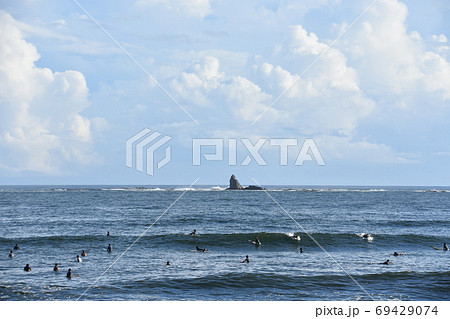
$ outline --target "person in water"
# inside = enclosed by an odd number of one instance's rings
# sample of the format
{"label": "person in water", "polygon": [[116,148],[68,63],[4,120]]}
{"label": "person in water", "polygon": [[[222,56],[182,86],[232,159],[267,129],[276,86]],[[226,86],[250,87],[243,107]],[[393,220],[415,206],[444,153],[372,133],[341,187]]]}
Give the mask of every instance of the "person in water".
{"label": "person in water", "polygon": [[245,259],[240,262],[242,263],[249,263],[250,262],[249,257],[247,254]]}
{"label": "person in water", "polygon": [[107,250],[109,253],[112,252],[112,248],[111,244],[109,244]]}
{"label": "person in water", "polygon": [[449,249],[446,243],[444,243],[443,248],[444,251],[448,251]]}
{"label": "person in water", "polygon": [[77,256],[77,262],[80,262],[78,263],[82,262],[82,260],[80,256],[78,254]]}
{"label": "person in water", "polygon": [[168,261],[167,260],[166,266],[170,266],[170,262]]}
{"label": "person in water", "polygon": [[384,262],[380,264],[388,265],[393,264],[388,258],[385,262]]}
{"label": "person in water", "polygon": [[67,278],[71,279],[73,275],[72,276],[72,272],[71,268],[69,268],[67,273],[66,276]]}
{"label": "person in water", "polygon": [[198,246],[196,246],[196,250],[199,251],[205,252],[209,250],[205,248],[203,248],[203,249]]}
{"label": "person in water", "polygon": [[32,270],[29,264],[26,264],[25,268],[24,266],[24,271],[28,271],[26,272],[32,271]]}
{"label": "person in water", "polygon": [[14,254],[12,250],[11,250],[8,256],[10,257],[8,258],[13,258],[14,256]]}
{"label": "person in water", "polygon": [[301,240],[300,236],[296,235],[295,234],[292,238],[295,240],[300,241]]}
{"label": "person in water", "polygon": [[397,256],[404,255],[407,253],[402,253],[394,252],[393,256]]}
{"label": "person in water", "polygon": [[303,253],[303,248],[302,250],[301,246],[299,252],[302,253]]}
{"label": "person in water", "polygon": [[84,249],[81,254],[82,257],[86,257],[87,255],[87,254]]}
{"label": "person in water", "polygon": [[56,272],[60,270],[58,264],[56,263],[53,269],[53,271],[54,271]]}
{"label": "person in water", "polygon": [[14,250],[19,250],[20,248],[17,243],[14,247]]}
{"label": "person in water", "polygon": [[197,234],[197,230],[195,229],[188,235],[195,236]]}
{"label": "person in water", "polygon": [[108,230],[107,235],[108,236],[110,236],[110,232]]}
{"label": "person in water", "polygon": [[259,246],[261,245],[261,243],[258,237],[256,237],[255,240],[256,245]]}

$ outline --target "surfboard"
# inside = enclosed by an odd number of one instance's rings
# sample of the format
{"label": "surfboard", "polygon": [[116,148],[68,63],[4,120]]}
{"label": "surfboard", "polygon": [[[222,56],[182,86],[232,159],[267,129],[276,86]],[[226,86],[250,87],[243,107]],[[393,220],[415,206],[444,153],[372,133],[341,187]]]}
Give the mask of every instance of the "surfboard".
{"label": "surfboard", "polygon": [[438,250],[442,250],[442,248],[434,247],[436,246],[431,246],[433,249]]}

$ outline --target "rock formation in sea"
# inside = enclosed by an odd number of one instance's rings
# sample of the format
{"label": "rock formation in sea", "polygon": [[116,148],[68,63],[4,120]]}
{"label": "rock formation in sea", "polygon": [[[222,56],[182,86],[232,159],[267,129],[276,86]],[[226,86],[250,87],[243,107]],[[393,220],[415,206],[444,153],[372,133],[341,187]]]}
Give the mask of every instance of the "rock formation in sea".
{"label": "rock formation in sea", "polygon": [[264,190],[264,188],[258,186],[252,185],[251,185],[247,187],[243,187],[239,182],[234,174],[233,174],[230,179],[230,183],[229,188],[225,189],[228,190]]}
{"label": "rock formation in sea", "polygon": [[240,190],[244,188],[242,186],[237,179],[234,174],[233,174],[230,179],[230,184],[228,189],[233,190]]}

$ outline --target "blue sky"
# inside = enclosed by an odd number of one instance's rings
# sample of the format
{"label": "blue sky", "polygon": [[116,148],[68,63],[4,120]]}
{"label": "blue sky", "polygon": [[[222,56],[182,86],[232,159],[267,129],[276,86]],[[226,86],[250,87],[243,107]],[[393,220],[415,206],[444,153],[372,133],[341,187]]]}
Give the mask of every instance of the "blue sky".
{"label": "blue sky", "polygon": [[[302,1],[241,1],[191,0],[77,1],[89,14],[74,1],[25,0],[0,2],[0,184],[190,184],[199,177],[198,184],[225,185],[233,172],[244,185],[254,184],[252,177],[262,184],[309,185],[415,185],[446,186],[450,180],[450,128],[450,2],[445,0],[413,1],[382,0],[354,1],[340,0]],[[171,161],[152,176],[125,166],[125,141],[145,127],[171,137]],[[260,152],[269,165],[259,166],[254,159],[246,166],[240,164],[248,154],[240,139],[249,139],[254,143],[261,138],[296,138],[300,145],[290,148],[288,166],[279,166],[279,149],[265,143]],[[203,161],[201,166],[192,166],[192,142],[193,138],[221,138],[225,143],[223,161]],[[306,137],[314,140],[326,164],[320,167],[314,160],[295,167],[294,161]],[[237,139],[237,165],[230,166],[227,160],[229,139]],[[104,29],[122,46],[129,56],[106,34]],[[162,148],[155,156],[164,157]],[[89,15],[102,26],[103,31]]]}

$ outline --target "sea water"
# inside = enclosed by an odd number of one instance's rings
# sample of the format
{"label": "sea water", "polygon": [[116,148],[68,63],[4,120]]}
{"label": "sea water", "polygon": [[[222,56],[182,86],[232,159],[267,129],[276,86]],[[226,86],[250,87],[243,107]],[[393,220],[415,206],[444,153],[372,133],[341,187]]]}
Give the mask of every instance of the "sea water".
{"label": "sea water", "polygon": [[[437,250],[431,247],[442,248],[444,242],[450,243],[450,189],[434,187],[330,187],[268,186],[266,191],[227,191],[221,186],[200,186],[193,188],[170,186],[133,187],[127,186],[0,186],[0,300],[322,300],[450,300],[450,251]],[[13,259],[7,256],[16,243],[20,246]],[[88,254],[80,264],[75,259],[83,250]],[[75,276],[71,280],[65,276],[69,267]],[[373,240],[362,239],[362,233],[371,233]],[[29,263],[33,270],[27,273],[22,268]],[[54,263],[59,263],[61,271],[53,272]],[[252,244],[257,236],[261,242],[260,247]],[[207,248],[206,252],[197,252],[195,247]],[[107,253],[108,243],[112,245],[114,251]],[[240,263],[248,255],[251,263]],[[293,235],[300,235],[301,241],[293,240]],[[388,259],[394,263],[390,265],[381,264]],[[196,228],[197,236],[189,235]],[[393,256],[395,251],[406,255]]]}

